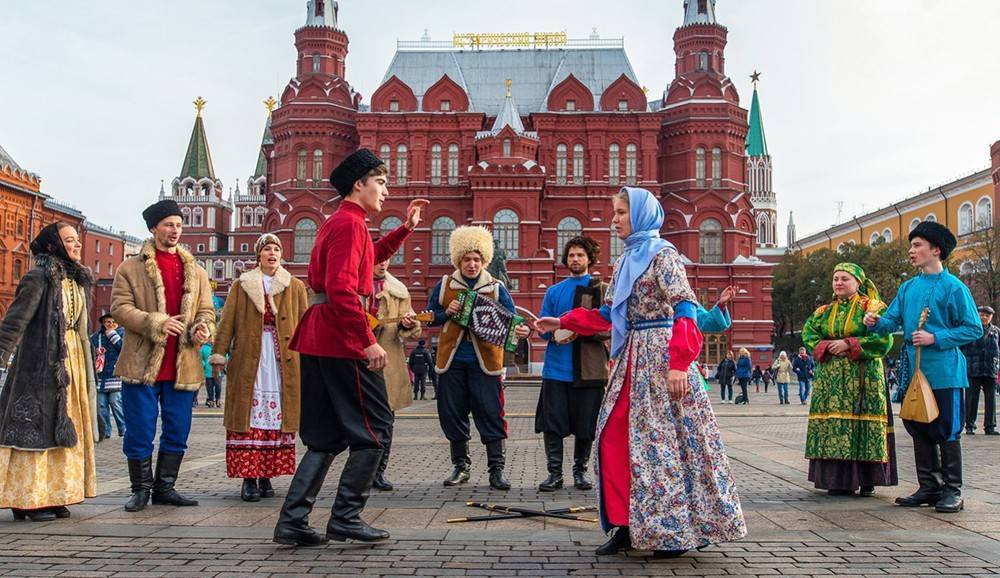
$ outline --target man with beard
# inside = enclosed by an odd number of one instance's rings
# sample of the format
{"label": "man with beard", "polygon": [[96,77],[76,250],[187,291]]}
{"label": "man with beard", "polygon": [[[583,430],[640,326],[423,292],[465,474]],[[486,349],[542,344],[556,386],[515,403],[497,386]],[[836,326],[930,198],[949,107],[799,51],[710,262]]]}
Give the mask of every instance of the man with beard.
{"label": "man with beard", "polygon": [[[540,336],[548,342],[544,363],[542,385],[536,411],[535,431],[544,435],[548,476],[539,486],[539,491],[550,492],[563,487],[563,439],[572,433],[574,439],[573,481],[577,489],[592,489],[592,483],[586,476],[604,387],[608,378],[608,352],[606,343],[611,334],[604,333],[591,337],[578,337],[569,342],[564,342],[551,332]],[[602,306],[607,285],[591,275],[588,268],[598,259],[600,251],[598,243],[590,237],[580,236],[566,242],[561,261],[570,271],[571,277],[547,288],[539,317],[558,317],[577,307],[597,310]]]}

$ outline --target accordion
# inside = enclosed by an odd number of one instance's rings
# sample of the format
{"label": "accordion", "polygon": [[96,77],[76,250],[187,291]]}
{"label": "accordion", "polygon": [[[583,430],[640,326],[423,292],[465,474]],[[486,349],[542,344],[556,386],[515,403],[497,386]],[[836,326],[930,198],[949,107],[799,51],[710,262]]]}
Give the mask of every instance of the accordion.
{"label": "accordion", "polygon": [[451,319],[457,324],[469,330],[472,335],[485,342],[502,348],[508,352],[516,352],[518,340],[515,334],[515,329],[526,322],[525,318],[512,313],[496,301],[473,290],[464,290],[459,294],[458,299],[462,306],[461,311]]}

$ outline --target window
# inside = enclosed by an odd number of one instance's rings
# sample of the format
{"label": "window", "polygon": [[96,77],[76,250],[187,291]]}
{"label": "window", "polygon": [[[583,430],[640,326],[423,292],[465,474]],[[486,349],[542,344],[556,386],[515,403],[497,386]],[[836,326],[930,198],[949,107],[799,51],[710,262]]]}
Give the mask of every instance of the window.
{"label": "window", "polygon": [[518,292],[520,289],[520,282],[519,284],[520,279],[516,278],[511,278],[508,288],[511,292]]}
{"label": "window", "polygon": [[495,239],[499,241],[499,248],[504,251],[505,255],[508,259],[519,258],[519,219],[516,213],[509,209],[502,209],[495,214],[493,231]]}
{"label": "window", "polygon": [[575,237],[580,236],[583,232],[581,223],[578,219],[571,217],[565,217],[557,224],[557,249],[556,256],[557,260],[561,260],[565,247],[566,243]]}
{"label": "window", "polygon": [[114,246],[114,245],[110,243],[108,245],[108,254],[109,256],[113,256],[114,250],[113,252]]}
{"label": "window", "polygon": [[915,218],[910,222],[909,227],[909,231],[911,232],[921,223],[920,219]]}
{"label": "window", "polygon": [[22,264],[21,260],[15,260],[13,266],[13,279],[15,282],[20,280],[22,276]]}
{"label": "window", "polygon": [[316,0],[315,5],[315,17],[320,18],[324,16],[325,8],[325,4],[324,0]]}
{"label": "window", "polygon": [[308,263],[310,259],[311,251],[315,242],[317,227],[316,223],[310,218],[303,218],[298,221],[294,228],[294,262],[299,263]]}
{"label": "window", "polygon": [[443,111],[450,111],[451,109],[451,104],[450,100],[442,100],[440,104],[440,110]]}
{"label": "window", "polygon": [[100,253],[101,251],[101,245],[99,240],[96,240],[95,243],[95,249],[96,253]]}
{"label": "window", "polygon": [[195,207],[192,212],[192,227],[202,227],[204,224],[204,215],[202,207]]}
{"label": "window", "polygon": [[873,232],[870,237],[870,246],[876,246],[885,241],[879,232]]}
{"label": "window", "polygon": [[407,152],[407,147],[404,143],[397,146],[396,173],[396,180],[397,184],[404,185],[407,183],[408,167]]}
{"label": "window", "polygon": [[983,197],[978,202],[976,206],[976,230],[982,230],[991,228],[993,219],[992,214],[992,200],[988,197]]}
{"label": "window", "polygon": [[392,112],[397,112],[400,110],[399,105],[399,101],[397,100],[391,100],[389,103],[389,111]]}
{"label": "window", "polygon": [[558,144],[556,151],[556,180],[557,184],[566,184],[567,166],[567,146],[564,144]]}
{"label": "window", "polygon": [[248,243],[241,243],[240,248],[241,253],[246,253],[250,250],[249,249]]}
{"label": "window", "polygon": [[718,365],[725,357],[728,347],[727,334],[714,334],[706,333],[703,337],[703,348],[701,362],[707,365]]}
{"label": "window", "polygon": [[109,263],[108,266],[108,272],[109,276],[113,276],[114,274],[114,265],[111,263]]}
{"label": "window", "polygon": [[973,232],[973,224],[974,220],[973,211],[973,207],[971,203],[965,203],[959,208],[958,215],[958,235],[965,235]]}
{"label": "window", "polygon": [[892,241],[893,237],[892,231],[889,229],[885,229],[882,233],[882,235],[884,242],[888,243]]}
{"label": "window", "polygon": [[573,151],[573,180],[574,184],[584,184],[584,148],[582,144],[575,144]]}
{"label": "window", "polygon": [[253,210],[249,207],[245,207],[242,212],[243,218],[242,216],[242,221],[244,226],[252,226],[254,221],[253,220]]}
{"label": "window", "polygon": [[721,224],[715,219],[709,218],[702,222],[699,228],[699,246],[700,262],[706,264],[722,264],[723,260],[722,231]]}
{"label": "window", "polygon": [[[379,228],[381,236],[385,236],[402,225],[402,220],[396,217],[391,216],[384,219]],[[403,245],[398,250],[390,259],[390,264],[395,265],[402,264],[405,262]]]}
{"label": "window", "polygon": [[937,222],[936,215],[932,213],[926,216],[925,220],[931,222]]}
{"label": "window", "polygon": [[620,111],[624,112],[629,110],[629,104],[627,100],[619,100],[618,103],[618,111]]}
{"label": "window", "polygon": [[214,263],[214,269],[213,278],[217,280],[223,280],[225,277],[225,263],[220,260]]}
{"label": "window", "polygon": [[184,207],[181,209],[182,215],[182,226],[190,226],[191,218],[190,210],[188,207]]}
{"label": "window", "polygon": [[635,144],[629,144],[626,148],[626,165],[625,169],[626,173],[626,183],[630,185],[636,184],[637,180],[637,148]]}
{"label": "window", "polygon": [[705,149],[700,147],[696,149],[696,164],[695,168],[696,178],[696,187],[701,188],[705,187],[706,170],[705,161],[706,163],[705,154]]}
{"label": "window", "polygon": [[449,241],[451,233],[456,227],[455,221],[447,217],[440,217],[433,221],[432,228],[432,264],[451,264]]}
{"label": "window", "polygon": [[964,261],[960,266],[960,275],[964,276],[973,273],[975,270],[974,262],[970,261]]}
{"label": "window", "polygon": [[307,175],[307,151],[303,149],[298,151],[297,155],[296,176],[296,186],[304,186]]}
{"label": "window", "polygon": [[620,181],[620,145],[614,143],[609,146],[608,175],[610,185],[618,185]]}
{"label": "window", "polygon": [[442,156],[442,148],[440,144],[433,144],[431,151],[431,183],[438,186],[441,182]]}
{"label": "window", "polygon": [[712,149],[712,186],[718,188],[722,186],[722,155],[721,150],[718,146]]}
{"label": "window", "polygon": [[255,211],[255,226],[262,226],[264,222],[264,218],[266,213],[266,209],[262,207],[258,207]]}
{"label": "window", "polygon": [[[24,236],[24,222],[23,220],[19,220],[17,221],[16,230],[16,234],[19,238]],[[18,274],[16,278],[20,278],[20,274]]]}
{"label": "window", "polygon": [[391,174],[391,160],[390,153],[391,149],[388,144],[383,144],[380,148],[379,153],[379,157],[382,162],[385,166],[387,171],[387,179],[390,172]]}
{"label": "window", "polygon": [[612,225],[610,232],[610,249],[609,253],[610,257],[610,264],[612,265],[616,262],[623,252],[624,246],[623,240],[618,237],[616,228]]}
{"label": "window", "polygon": [[100,263],[98,260],[95,264],[94,272],[97,274],[101,273],[100,272]]}
{"label": "window", "polygon": [[454,185],[458,183],[459,163],[459,148],[457,144],[450,144],[448,148],[448,185]]}
{"label": "window", "polygon": [[313,180],[314,186],[320,186],[325,179],[323,168],[323,152],[320,148],[313,151]]}
{"label": "window", "polygon": [[697,70],[702,71],[707,71],[709,67],[709,55],[707,51],[703,51],[698,53],[698,63]]}
{"label": "window", "polygon": [[576,109],[576,104],[575,100],[567,100],[565,103],[565,109],[563,110],[570,111],[575,111]]}
{"label": "window", "polygon": [[312,73],[319,73],[321,70],[321,58],[319,54],[312,54]]}
{"label": "window", "polygon": [[503,144],[503,157],[507,158],[511,157],[512,149],[512,143],[510,139],[504,139]]}
{"label": "window", "polygon": [[205,249],[205,245],[202,243],[200,243],[196,245],[198,254],[199,253],[204,253]]}
{"label": "window", "polygon": [[769,216],[765,213],[760,213],[757,218],[758,238],[758,245],[767,245],[771,243],[770,238]]}

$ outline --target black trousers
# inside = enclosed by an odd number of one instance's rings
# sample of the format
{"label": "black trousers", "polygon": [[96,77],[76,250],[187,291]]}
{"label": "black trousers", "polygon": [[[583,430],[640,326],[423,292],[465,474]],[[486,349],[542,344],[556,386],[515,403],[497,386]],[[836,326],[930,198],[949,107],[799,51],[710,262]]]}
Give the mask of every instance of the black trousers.
{"label": "black trousers", "polygon": [[594,441],[598,416],[603,398],[604,391],[602,387],[585,388],[577,387],[571,382],[544,379],[542,384],[536,411],[535,432],[551,434],[564,438],[571,435],[582,441]]}
{"label": "black trousers", "polygon": [[922,442],[936,445],[960,439],[960,435],[963,427],[966,422],[965,415],[964,390],[960,388],[949,388],[932,390],[940,412],[939,417],[930,423],[925,424],[907,420],[902,420],[906,431],[914,438],[921,438]]}
{"label": "black trousers", "polygon": [[970,386],[966,391],[966,428],[974,430],[978,415],[979,400],[981,391],[985,398],[985,408],[983,420],[983,427],[985,431],[996,431],[997,424],[996,401],[996,380],[991,377],[969,377]]}
{"label": "black trousers", "polygon": [[427,372],[414,372],[413,391],[414,397],[420,396],[421,397],[425,396],[426,388]]}
{"label": "black trousers", "polygon": [[455,360],[446,373],[440,374],[436,393],[440,425],[447,440],[455,442],[467,441],[471,439],[471,430],[469,416],[471,412],[483,444],[507,438],[507,424],[504,418],[504,403],[503,388],[499,376],[488,375],[482,371],[477,362],[466,362]]}
{"label": "black trousers", "polygon": [[301,412],[300,435],[303,442],[309,449],[336,454],[345,450],[382,449],[391,439],[393,414],[388,402],[385,383],[382,373],[368,370],[366,361],[360,360],[304,355],[300,356],[301,372]]}

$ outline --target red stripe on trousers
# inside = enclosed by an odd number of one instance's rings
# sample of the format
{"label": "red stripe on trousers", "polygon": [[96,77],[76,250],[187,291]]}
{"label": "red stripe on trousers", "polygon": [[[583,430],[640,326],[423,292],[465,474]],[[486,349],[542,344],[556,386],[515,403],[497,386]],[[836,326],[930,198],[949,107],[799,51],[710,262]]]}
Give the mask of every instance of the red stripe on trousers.
{"label": "red stripe on trousers", "polygon": [[359,362],[355,362],[356,378],[356,384],[360,407],[365,426],[373,440],[376,444],[378,448],[382,449],[383,447],[371,427],[365,409],[362,390],[360,383],[360,370],[357,364]]}

